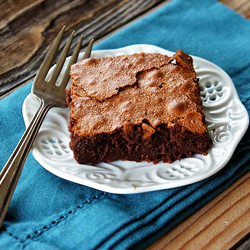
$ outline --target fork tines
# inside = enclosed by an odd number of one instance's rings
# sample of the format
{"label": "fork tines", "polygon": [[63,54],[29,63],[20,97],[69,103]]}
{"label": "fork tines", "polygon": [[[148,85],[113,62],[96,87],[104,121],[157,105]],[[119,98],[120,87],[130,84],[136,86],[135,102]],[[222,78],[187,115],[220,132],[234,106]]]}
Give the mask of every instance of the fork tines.
{"label": "fork tines", "polygon": [[[44,81],[45,78],[55,58],[62,40],[65,30],[65,26],[64,26],[59,33],[55,39],[46,56],[43,62],[40,67],[35,79],[35,83],[37,82]],[[54,84],[56,81],[58,77],[65,62],[67,56],[74,37],[75,31],[73,31],[67,41],[59,58],[51,77],[48,82]],[[69,80],[70,75],[69,74],[71,65],[75,63],[77,60],[82,44],[83,39],[83,35],[81,35],[79,40],[72,55],[64,73],[59,87],[65,89]],[[94,40],[92,39],[89,43],[86,50],[84,57],[88,58],[90,55]]]}

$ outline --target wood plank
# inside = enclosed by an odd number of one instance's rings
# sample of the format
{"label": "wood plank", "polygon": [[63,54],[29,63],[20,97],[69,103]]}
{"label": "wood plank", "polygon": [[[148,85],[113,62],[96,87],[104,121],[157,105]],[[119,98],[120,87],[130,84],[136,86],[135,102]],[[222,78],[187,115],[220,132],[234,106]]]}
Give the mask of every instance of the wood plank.
{"label": "wood plank", "polygon": [[26,11],[27,9],[32,7],[32,5],[37,5],[35,4],[39,1],[40,2],[43,0],[35,0],[37,1],[29,0],[24,1],[22,0],[15,0],[15,2],[9,1],[1,1],[0,4],[1,15],[0,24],[0,28],[2,28],[16,16],[20,15],[21,13]]}
{"label": "wood plank", "polygon": [[249,250],[250,248],[250,232],[247,236],[248,239],[244,239],[243,237],[243,240],[239,241],[236,245],[231,248],[230,250]]}
{"label": "wood plank", "polygon": [[164,237],[148,248],[148,250],[163,249],[173,250],[184,249],[210,249],[214,250],[219,249],[228,249],[234,245],[250,231],[250,188],[249,190],[250,182],[250,172],[249,172],[237,181],[229,188],[214,199],[174,229]]}
{"label": "wood plank", "polygon": [[3,16],[0,23],[0,86],[0,96],[26,82],[32,78],[36,72],[48,49],[49,45],[62,26],[66,24],[66,36],[70,34],[74,28],[76,31],[76,37],[78,37],[83,33],[85,36],[83,43],[84,48],[91,38],[98,39],[118,28],[164,1],[165,0],[146,0],[142,1],[134,0],[97,0],[87,1],[77,0],[73,1],[61,0],[54,1],[42,0],[31,1],[21,0],[17,0],[13,5],[11,1],[2,1],[0,4],[0,16]]}
{"label": "wood plank", "polygon": [[250,1],[248,0],[218,0],[222,3],[232,9],[239,13],[241,15],[250,20]]}
{"label": "wood plank", "polygon": [[[1,67],[2,73],[0,76],[0,95],[10,88],[8,84],[14,83],[10,87],[14,88],[32,78],[38,67],[47,49],[49,44],[64,22],[67,26],[67,35],[76,27],[78,37],[83,31],[87,36],[84,42],[83,47],[91,37],[102,38],[118,28],[151,9],[155,6],[164,1],[146,1],[144,6],[140,5],[143,1],[94,0],[86,6],[86,1],[75,0],[72,4],[65,0],[50,1],[44,0],[15,0],[15,4],[11,1],[0,1],[0,37],[1,41],[0,48],[0,62],[3,63],[7,58],[10,62]],[[231,248],[241,250],[250,248],[249,231],[250,233],[249,222],[249,183],[250,173],[248,173],[229,188],[198,211],[149,248],[149,249],[227,249]],[[250,20],[250,0],[219,0],[224,4],[233,9]],[[21,43],[17,46],[12,48],[14,40]],[[99,32],[100,23],[104,22],[104,28]],[[138,10],[134,9],[132,2],[137,4]],[[119,17],[121,9],[126,14]],[[7,52],[10,57],[1,57]],[[116,22],[111,22],[113,17]],[[25,40],[22,45],[21,39]],[[7,4],[11,5],[6,8]],[[4,39],[5,43],[1,44]],[[114,13],[114,17],[110,15]],[[46,9],[45,13],[42,12]]]}

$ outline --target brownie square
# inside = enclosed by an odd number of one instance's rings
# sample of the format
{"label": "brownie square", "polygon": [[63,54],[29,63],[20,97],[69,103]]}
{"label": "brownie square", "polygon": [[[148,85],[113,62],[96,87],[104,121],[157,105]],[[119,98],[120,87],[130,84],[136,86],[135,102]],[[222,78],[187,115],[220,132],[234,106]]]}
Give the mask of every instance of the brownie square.
{"label": "brownie square", "polygon": [[117,160],[145,161],[157,163],[161,161],[170,163],[185,157],[191,157],[194,153],[206,155],[209,147],[209,138],[204,116],[200,96],[200,88],[193,65],[191,57],[180,50],[172,57],[156,53],[145,53],[112,57],[90,58],[72,65],[71,72],[72,83],[71,88],[68,92],[68,102],[70,109],[70,117],[69,130],[71,134],[70,147],[74,153],[75,159],[80,163],[86,163],[109,162]]}

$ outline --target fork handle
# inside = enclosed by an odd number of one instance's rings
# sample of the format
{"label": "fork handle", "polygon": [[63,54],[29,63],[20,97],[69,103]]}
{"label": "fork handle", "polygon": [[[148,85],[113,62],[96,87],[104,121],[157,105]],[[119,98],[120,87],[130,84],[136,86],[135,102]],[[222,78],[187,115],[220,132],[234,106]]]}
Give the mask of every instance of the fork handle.
{"label": "fork handle", "polygon": [[37,134],[45,117],[51,106],[47,105],[43,100],[40,100],[40,105],[30,124],[24,133],[22,137],[16,147],[0,174],[0,228],[1,228],[5,217],[13,194],[19,178],[24,164]]}

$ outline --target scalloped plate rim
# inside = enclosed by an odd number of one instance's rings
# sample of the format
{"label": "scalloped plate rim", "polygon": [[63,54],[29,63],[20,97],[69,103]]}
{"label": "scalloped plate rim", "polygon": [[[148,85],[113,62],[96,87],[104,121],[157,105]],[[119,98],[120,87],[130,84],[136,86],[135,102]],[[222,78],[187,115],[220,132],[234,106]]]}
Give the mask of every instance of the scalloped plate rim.
{"label": "scalloped plate rim", "polygon": [[[83,185],[103,191],[112,193],[121,194],[126,194],[139,193],[160,190],[183,186],[198,182],[210,177],[220,171],[228,163],[232,156],[235,150],[245,133],[249,125],[249,117],[247,112],[244,106],[241,102],[235,87],[231,79],[227,73],[222,69],[215,64],[205,59],[195,56],[191,56],[197,61],[202,61],[215,67],[227,78],[227,82],[229,82],[234,97],[245,113],[245,117],[246,123],[241,133],[237,138],[236,141],[231,148],[229,156],[226,158],[220,166],[202,174],[198,176],[193,176],[186,179],[176,179],[171,182],[154,185],[150,186],[118,188],[95,182],[92,180],[83,179],[80,177],[76,178],[76,177],[52,167],[45,161],[44,162],[42,158],[36,157],[36,150],[38,149],[33,148],[33,153],[34,157],[39,163],[43,167],[50,172],[61,178]],[[99,53],[103,54],[108,52],[113,53],[123,51],[129,49],[135,49],[139,47],[148,51],[153,49],[160,50],[165,53],[163,54],[173,55],[174,52],[166,50],[157,46],[148,44],[137,44],[115,49],[95,50],[91,51],[94,58]],[[29,121],[25,108],[26,103],[30,97],[34,98],[33,94],[29,94],[26,98],[23,103],[23,108],[22,110],[26,128]],[[209,151],[212,149],[210,147]],[[83,52],[80,53],[83,54]]]}

